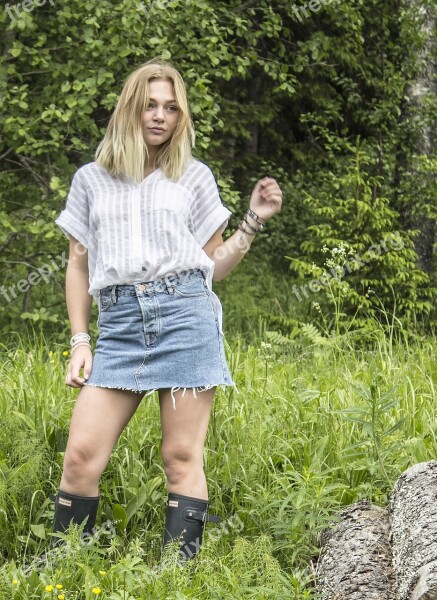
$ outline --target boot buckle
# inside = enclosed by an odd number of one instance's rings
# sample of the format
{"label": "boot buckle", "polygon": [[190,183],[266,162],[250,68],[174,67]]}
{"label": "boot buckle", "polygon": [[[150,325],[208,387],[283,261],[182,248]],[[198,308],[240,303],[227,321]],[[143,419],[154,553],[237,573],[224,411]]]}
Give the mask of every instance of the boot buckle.
{"label": "boot buckle", "polygon": [[194,521],[198,520],[204,523],[209,522],[219,523],[222,522],[221,517],[214,515],[209,514],[207,510],[203,511],[195,510],[197,509],[187,508],[183,510],[183,516],[186,520],[190,521]]}

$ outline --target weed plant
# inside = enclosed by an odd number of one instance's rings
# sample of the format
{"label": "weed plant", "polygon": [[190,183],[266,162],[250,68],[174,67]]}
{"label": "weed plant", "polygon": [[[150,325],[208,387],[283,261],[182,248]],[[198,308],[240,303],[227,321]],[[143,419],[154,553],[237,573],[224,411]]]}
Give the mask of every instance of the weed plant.
{"label": "weed plant", "polygon": [[340,507],[364,498],[384,506],[394,482],[405,469],[415,463],[436,458],[437,447],[435,339],[388,334],[375,326],[371,342],[360,346],[353,336],[330,335],[314,326],[280,344],[265,336],[254,345],[238,335],[225,340],[228,362],[239,391],[217,389],[204,457],[212,511],[225,519],[219,527],[207,524],[202,553],[183,567],[177,563],[177,544],[161,557],[161,544],[166,496],[164,473],[160,458],[160,432],[157,393],[145,398],[120,438],[102,478],[97,534],[85,544],[77,527],[66,534],[65,554],[53,557],[49,550],[53,503],[48,494],[57,492],[70,419],[77,391],[63,384],[69,354],[66,346],[37,336],[31,339],[10,338],[1,348],[0,387],[0,548],[0,599],[54,598],[64,600],[101,598],[106,600],[252,598],[318,598],[314,588],[314,569],[319,553],[319,536]]}

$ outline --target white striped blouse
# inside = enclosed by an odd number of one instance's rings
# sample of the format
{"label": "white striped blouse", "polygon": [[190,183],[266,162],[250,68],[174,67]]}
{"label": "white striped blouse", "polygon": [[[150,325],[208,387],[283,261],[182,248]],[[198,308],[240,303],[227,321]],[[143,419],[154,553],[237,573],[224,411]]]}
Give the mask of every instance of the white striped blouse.
{"label": "white striped blouse", "polygon": [[218,309],[220,330],[222,332],[222,309],[220,301],[212,290],[214,263],[202,249],[217,230],[224,231],[228,224],[231,211],[222,204],[214,176],[210,168],[198,159],[192,158],[181,178],[176,182],[170,181],[159,167],[140,183],[111,177],[105,169],[93,162],[86,164],[78,169],[73,178],[65,207],[55,221],[65,235],[76,239],[88,250],[89,284],[88,292],[99,303],[100,289],[113,284],[130,284],[153,280],[170,274],[197,267],[203,271],[208,285]]}

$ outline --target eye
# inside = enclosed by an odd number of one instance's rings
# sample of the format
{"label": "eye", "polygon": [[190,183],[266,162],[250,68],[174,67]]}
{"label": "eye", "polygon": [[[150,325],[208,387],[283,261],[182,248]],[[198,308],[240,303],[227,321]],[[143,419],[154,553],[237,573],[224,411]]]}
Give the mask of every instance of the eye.
{"label": "eye", "polygon": [[174,105],[170,105],[168,108],[171,112],[175,112],[179,110],[178,106]]}
{"label": "eye", "polygon": [[154,103],[150,102],[149,102],[146,108],[148,110],[153,109],[154,107]]}

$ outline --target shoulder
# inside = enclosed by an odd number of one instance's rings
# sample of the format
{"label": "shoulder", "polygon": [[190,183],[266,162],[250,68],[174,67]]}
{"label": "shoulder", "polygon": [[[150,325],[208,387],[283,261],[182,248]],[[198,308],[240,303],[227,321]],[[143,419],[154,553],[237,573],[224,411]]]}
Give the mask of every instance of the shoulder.
{"label": "shoulder", "polygon": [[105,177],[109,177],[109,175],[105,169],[96,163],[97,162],[92,161],[83,165],[77,169],[75,174],[84,179],[88,179],[94,177],[98,177],[102,178]]}
{"label": "shoulder", "polygon": [[210,184],[216,180],[210,166],[196,158],[192,157],[183,175],[180,180],[182,184],[195,189]]}
{"label": "shoulder", "polygon": [[108,183],[112,178],[106,170],[95,162],[93,161],[80,166],[75,172],[73,176],[73,181],[80,184],[89,191],[101,188],[102,187],[107,187]]}

